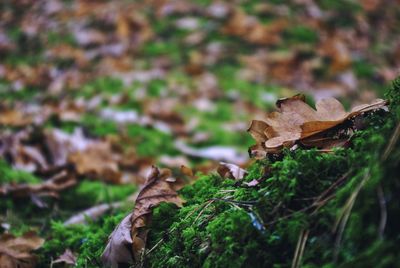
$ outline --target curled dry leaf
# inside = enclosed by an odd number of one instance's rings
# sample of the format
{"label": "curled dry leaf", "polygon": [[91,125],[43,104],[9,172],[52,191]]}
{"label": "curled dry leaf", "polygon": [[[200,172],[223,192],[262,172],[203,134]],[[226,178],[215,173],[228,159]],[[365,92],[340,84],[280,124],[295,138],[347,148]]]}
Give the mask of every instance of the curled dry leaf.
{"label": "curled dry leaf", "polygon": [[130,233],[131,228],[131,224],[130,220],[132,215],[132,213],[125,217],[122,221],[114,230],[109,237],[107,245],[102,255],[102,260],[105,266],[118,267],[119,264],[133,263],[132,252],[131,253],[132,239]]}
{"label": "curled dry leaf", "polygon": [[167,169],[160,170],[153,166],[150,176],[149,176],[145,185],[141,190],[136,200],[135,207],[131,219],[131,235],[133,242],[133,251],[135,260],[137,260],[145,247],[147,232],[146,227],[151,219],[152,208],[162,202],[170,202],[180,206],[182,205],[182,201],[170,183],[165,180],[171,177],[171,171]]}
{"label": "curled dry leaf", "polygon": [[265,25],[260,22],[256,17],[250,16],[243,11],[239,9],[235,9],[231,14],[222,30],[226,34],[240,37],[246,41],[250,43],[262,45],[269,45],[278,43],[281,39],[280,35],[287,26],[288,22],[284,19],[275,20],[269,24]]}
{"label": "curled dry leaf", "polygon": [[234,179],[237,180],[243,179],[244,177],[247,173],[247,171],[243,169],[236,165],[223,162],[220,162],[220,164],[217,170],[218,173],[221,177]]}
{"label": "curled dry leaf", "polygon": [[5,196],[10,195],[14,197],[41,196],[49,196],[58,197],[58,192],[73,186],[77,183],[77,179],[69,174],[65,171],[63,171],[51,178],[38,184],[8,184],[0,186],[0,196]]}
{"label": "curled dry leaf", "polygon": [[132,263],[140,260],[140,256],[144,252],[149,225],[151,221],[152,209],[162,202],[171,202],[181,207],[182,201],[177,194],[173,187],[173,183],[169,182],[172,175],[170,169],[164,169],[160,170],[153,166],[150,174],[144,186],[138,194],[133,212],[125,218],[109,237],[108,243],[102,256],[103,263],[110,266],[115,267],[122,263]]}
{"label": "curled dry leaf", "polygon": [[115,183],[121,183],[121,173],[119,169],[118,161],[118,157],[113,153],[108,143],[100,143],[95,146],[90,146],[84,151],[78,151],[73,153],[69,155],[69,161],[75,165],[76,170],[79,175],[86,175],[95,178],[101,178],[108,182]]}
{"label": "curled dry leaf", "polygon": [[0,267],[9,268],[17,267],[24,268],[28,268],[35,267],[36,262],[36,258],[31,252],[40,248],[43,244],[45,240],[38,236],[33,232],[28,232],[20,237],[16,237],[10,234],[2,234],[0,237]]}
{"label": "curled dry leaf", "polygon": [[57,258],[56,260],[52,261],[51,265],[52,267],[52,264],[60,263],[64,263],[68,265],[75,266],[76,264],[77,258],[74,254],[70,249],[66,249],[64,253]]}
{"label": "curled dry leaf", "polygon": [[350,112],[346,112],[343,106],[340,102],[333,98],[322,99],[316,103],[316,109],[311,108],[308,104],[305,103],[305,99],[303,95],[297,95],[293,97],[280,100],[276,103],[278,111],[267,114],[263,121],[257,120],[253,120],[248,131],[257,142],[257,145],[250,148],[251,154],[263,157],[262,150],[266,153],[278,153],[284,147],[291,147],[298,141],[304,141],[304,145],[309,145],[318,147],[326,145],[330,142],[330,145],[338,145],[344,143],[343,139],[334,139],[333,135],[326,137],[323,134],[346,121],[359,115],[365,112],[381,109],[386,107],[387,102],[379,98],[370,104],[366,104],[354,107]]}

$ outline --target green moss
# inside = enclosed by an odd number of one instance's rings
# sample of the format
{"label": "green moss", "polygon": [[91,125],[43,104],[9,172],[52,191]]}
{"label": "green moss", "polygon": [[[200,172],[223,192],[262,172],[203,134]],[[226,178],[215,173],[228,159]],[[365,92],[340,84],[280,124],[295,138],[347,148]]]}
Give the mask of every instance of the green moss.
{"label": "green moss", "polygon": [[117,134],[118,132],[118,127],[116,123],[112,121],[108,120],[104,120],[95,115],[91,114],[85,114],[82,119],[82,125],[92,134],[99,137],[103,137],[112,134]]}
{"label": "green moss", "polygon": [[50,231],[51,236],[46,239],[45,243],[39,252],[40,258],[39,267],[46,267],[50,265],[49,260],[53,259],[59,256],[67,249],[79,253],[77,261],[77,267],[97,267],[101,266],[100,256],[106,246],[108,237],[113,230],[126,215],[127,211],[121,211],[117,212],[113,212],[114,216],[107,215],[97,222],[90,222],[89,224],[85,224],[65,226],[62,222],[52,222]]}
{"label": "green moss", "polygon": [[174,149],[173,137],[169,134],[153,128],[140,126],[141,125],[129,125],[126,130],[127,134],[132,140],[133,144],[135,144],[135,149],[137,154],[141,156],[157,156],[161,154],[177,154],[175,147]]}
{"label": "green moss", "polygon": [[1,184],[8,183],[26,183],[35,184],[40,182],[41,180],[32,174],[31,173],[20,170],[14,169],[7,163],[4,160],[0,159],[0,182]]}
{"label": "green moss", "polygon": [[287,29],[285,36],[286,40],[293,43],[308,43],[313,44],[317,42],[318,40],[318,35],[316,31],[306,26],[298,25],[299,26],[294,26]]}
{"label": "green moss", "polygon": [[167,84],[165,80],[157,79],[153,80],[151,80],[148,85],[148,92],[150,96],[157,97],[161,95],[161,93],[165,91]]}
{"label": "green moss", "polygon": [[352,67],[355,73],[358,77],[362,77],[367,78],[373,76],[375,72],[375,67],[374,65],[363,60],[359,60],[352,63]]}
{"label": "green moss", "polygon": [[[123,200],[130,195],[136,190],[136,186],[131,184],[125,185],[108,185],[104,183],[99,181],[94,181],[84,180],[78,185],[71,189],[64,192],[60,201],[60,205],[64,208],[72,210],[83,209],[102,203],[106,203]],[[76,202],[77,199],[80,202]]]}
{"label": "green moss", "polygon": [[[321,153],[316,150],[307,150],[285,151],[282,160],[257,161],[249,167],[247,181],[258,178],[261,182],[255,187],[249,187],[243,183],[213,175],[203,175],[193,184],[182,189],[180,193],[188,202],[179,210],[165,205],[154,217],[149,243],[150,248],[162,239],[162,241],[149,255],[145,265],[152,267],[224,267],[228,264],[233,267],[287,267],[291,265],[297,243],[302,230],[310,230],[303,258],[303,267],[348,267],[359,262],[378,267],[393,267],[397,265],[395,244],[399,242],[400,236],[396,227],[399,223],[400,211],[395,201],[387,203],[388,220],[384,234],[384,240],[378,240],[380,207],[376,197],[377,186],[382,188],[386,198],[394,198],[399,188],[396,171],[399,167],[399,146],[393,147],[393,152],[383,164],[380,159],[397,120],[396,114],[399,97],[399,84],[396,80],[388,95],[392,103],[391,108],[392,113],[377,112],[364,120],[365,129],[359,131],[353,136],[351,148],[340,148],[331,153]],[[332,233],[333,225],[344,206],[361,182],[365,185],[358,194],[342,237],[340,247],[334,246],[339,233]],[[332,191],[322,206],[315,206],[314,200],[338,181],[343,182]],[[169,213],[173,218],[168,221],[164,219]]]}
{"label": "green moss", "polygon": [[121,80],[119,79],[114,78],[110,77],[101,77],[85,85],[77,92],[78,96],[82,96],[88,98],[90,98],[94,96],[99,93],[104,94],[109,96],[117,93],[121,92],[123,88],[123,84]]}

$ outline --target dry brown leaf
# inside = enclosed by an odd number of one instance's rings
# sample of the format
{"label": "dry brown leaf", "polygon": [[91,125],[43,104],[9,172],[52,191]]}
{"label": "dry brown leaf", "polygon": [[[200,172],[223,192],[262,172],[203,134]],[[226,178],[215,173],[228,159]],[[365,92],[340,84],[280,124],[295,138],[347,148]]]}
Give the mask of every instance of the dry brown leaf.
{"label": "dry brown leaf", "polygon": [[132,215],[132,213],[124,218],[121,222],[114,230],[109,237],[107,245],[102,255],[102,261],[105,266],[118,267],[119,264],[133,263],[132,252],[131,253],[132,240],[130,232],[131,230],[131,224],[130,220]]}
{"label": "dry brown leaf", "polygon": [[240,180],[244,178],[244,177],[247,173],[247,171],[243,169],[236,165],[223,162],[220,162],[220,164],[217,170],[218,173],[221,177],[234,179],[236,180]]}
{"label": "dry brown leaf", "polygon": [[58,192],[71,187],[75,185],[77,181],[75,177],[63,170],[62,172],[47,180],[39,184],[8,184],[0,186],[0,196],[5,196],[10,195],[14,197],[41,196],[47,196],[58,197]]}
{"label": "dry brown leaf", "polygon": [[162,202],[170,202],[180,206],[182,205],[182,201],[177,194],[170,183],[165,180],[171,176],[171,171],[167,169],[160,170],[153,166],[150,176],[149,176],[145,185],[141,190],[136,200],[135,207],[131,219],[131,235],[133,242],[133,253],[136,261],[137,261],[145,248],[147,232],[146,226],[148,226],[151,216],[152,208]]}
{"label": "dry brown leaf", "polygon": [[66,249],[64,253],[57,258],[56,260],[52,261],[51,266],[56,263],[64,263],[71,266],[75,266],[76,264],[77,258],[70,249]]}
{"label": "dry brown leaf", "polygon": [[305,103],[304,96],[297,95],[293,97],[280,100],[277,102],[278,112],[273,112],[268,114],[263,121],[253,120],[248,131],[256,141],[257,145],[250,148],[250,155],[262,155],[262,151],[269,153],[278,153],[284,147],[291,147],[298,141],[303,141],[303,145],[310,145],[324,148],[329,142],[330,146],[340,144],[344,141],[333,140],[333,136],[329,137],[322,136],[314,137],[314,136],[327,131],[337,126],[347,120],[368,111],[385,108],[387,103],[385,100],[379,99],[370,104],[366,104],[355,107],[350,112],[346,112],[344,108],[340,102],[333,98],[322,99],[316,103],[316,110]]}
{"label": "dry brown leaf", "polygon": [[285,19],[281,19],[274,21],[269,24],[265,25],[263,24],[255,17],[247,15],[244,11],[239,9],[235,9],[232,13],[226,24],[222,30],[226,34],[231,35],[238,36],[249,42],[254,44],[265,45],[269,45],[278,43],[281,39],[280,35],[283,30],[287,27],[288,23]]}
{"label": "dry brown leaf", "polygon": [[5,268],[15,268],[13,267],[28,268],[35,267],[36,262],[36,258],[31,252],[40,248],[43,244],[45,240],[38,236],[33,232],[28,232],[20,237],[16,237],[10,234],[2,234],[0,237],[0,267]]}
{"label": "dry brown leaf", "polygon": [[152,209],[162,202],[169,202],[181,206],[182,202],[177,193],[173,188],[173,183],[168,181],[172,174],[169,169],[164,169],[160,170],[153,166],[150,174],[147,179],[146,183],[137,196],[134,209],[132,213],[126,217],[110,236],[108,243],[102,257],[103,263],[117,268],[119,263],[132,263],[139,260],[142,253],[144,252],[149,225],[151,221]]}
{"label": "dry brown leaf", "polygon": [[0,125],[15,126],[21,126],[28,125],[32,123],[32,117],[28,116],[21,111],[19,110],[9,109],[4,111],[0,111]]}
{"label": "dry brown leaf", "polygon": [[121,173],[119,169],[118,163],[118,159],[111,150],[109,144],[105,143],[101,143],[94,146],[89,146],[86,150],[82,151],[78,151],[69,155],[69,161],[75,165],[76,170],[79,175],[85,175],[94,178],[99,178],[109,182],[116,183],[121,183]]}

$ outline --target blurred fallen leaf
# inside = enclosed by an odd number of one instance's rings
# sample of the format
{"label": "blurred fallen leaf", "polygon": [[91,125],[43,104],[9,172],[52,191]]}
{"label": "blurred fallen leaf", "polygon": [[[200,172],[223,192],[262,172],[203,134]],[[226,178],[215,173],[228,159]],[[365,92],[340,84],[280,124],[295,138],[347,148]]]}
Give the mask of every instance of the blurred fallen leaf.
{"label": "blurred fallen leaf", "polygon": [[55,260],[51,262],[51,267],[53,264],[60,263],[64,263],[71,266],[75,266],[76,264],[77,258],[74,254],[70,249],[66,249],[64,253],[61,255]]}
{"label": "blurred fallen leaf", "polygon": [[91,177],[91,178],[100,179],[113,183],[121,183],[121,173],[119,169],[118,162],[119,158],[111,151],[110,144],[102,143],[95,146],[91,146],[84,151],[80,151],[70,154],[68,160],[75,165],[76,170],[79,175],[83,175]]}
{"label": "blurred fallen leaf", "polygon": [[249,182],[245,182],[245,184],[249,187],[254,187],[259,184],[259,181],[255,179],[253,179],[253,180]]}
{"label": "blurred fallen leaf", "polygon": [[25,197],[34,195],[35,196],[49,196],[58,197],[58,192],[71,187],[77,183],[76,177],[72,176],[65,171],[62,172],[49,179],[42,182],[38,184],[6,184],[0,186],[0,196],[5,196],[10,195],[14,197]]}
{"label": "blurred fallen leaf", "polygon": [[32,118],[23,113],[21,110],[9,109],[1,111],[0,112],[0,125],[13,126],[22,126],[27,125],[32,123]]}
{"label": "blurred fallen leaf", "polygon": [[240,180],[244,178],[244,177],[247,173],[247,171],[243,169],[236,165],[223,162],[220,162],[220,164],[217,170],[218,173],[221,177],[234,179],[236,180]]}
{"label": "blurred fallen leaf", "polygon": [[232,35],[240,37],[249,42],[260,45],[269,45],[278,43],[281,39],[280,34],[281,36],[282,31],[287,27],[288,23],[285,19],[276,20],[268,24],[263,24],[255,17],[247,15],[243,10],[239,9],[235,9],[230,16],[225,26],[223,27],[222,32],[225,34]]}
{"label": "blurred fallen leaf", "polygon": [[37,258],[31,252],[40,248],[43,244],[45,240],[36,235],[36,233],[32,232],[28,232],[19,237],[16,237],[10,234],[2,234],[0,237],[0,267],[5,268],[12,268],[16,267],[23,268],[30,268],[35,267]]}

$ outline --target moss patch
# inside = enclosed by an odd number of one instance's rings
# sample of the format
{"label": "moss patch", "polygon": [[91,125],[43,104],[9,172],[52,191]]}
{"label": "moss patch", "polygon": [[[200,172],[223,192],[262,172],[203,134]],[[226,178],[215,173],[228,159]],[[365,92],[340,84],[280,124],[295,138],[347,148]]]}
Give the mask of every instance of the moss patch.
{"label": "moss patch", "polygon": [[[249,187],[242,182],[237,182],[214,175],[203,175],[196,183],[181,190],[181,194],[187,201],[184,207],[178,210],[173,206],[163,205],[155,210],[149,241],[149,248],[155,247],[146,257],[146,266],[151,267],[225,267],[229,263],[230,267],[287,267],[291,265],[300,234],[305,230],[309,231],[302,260],[304,267],[349,267],[360,263],[380,267],[394,267],[399,265],[396,255],[395,246],[400,238],[396,225],[400,216],[400,211],[394,199],[399,188],[396,171],[399,167],[400,146],[394,146],[386,161],[381,160],[383,153],[398,121],[399,85],[398,79],[387,95],[391,101],[391,113],[376,113],[364,120],[365,129],[357,132],[352,139],[352,147],[347,149],[338,149],[328,154],[323,154],[315,150],[286,151],[281,160],[257,162],[250,166],[247,181],[259,178],[260,184],[255,187]],[[344,230],[337,229],[333,232],[335,222],[339,219],[350,199],[354,194],[356,198]],[[380,223],[381,208],[377,195],[378,188],[384,194],[388,219],[383,232]]]}

